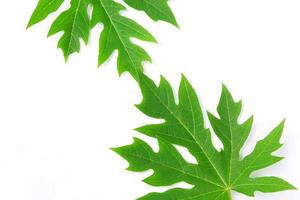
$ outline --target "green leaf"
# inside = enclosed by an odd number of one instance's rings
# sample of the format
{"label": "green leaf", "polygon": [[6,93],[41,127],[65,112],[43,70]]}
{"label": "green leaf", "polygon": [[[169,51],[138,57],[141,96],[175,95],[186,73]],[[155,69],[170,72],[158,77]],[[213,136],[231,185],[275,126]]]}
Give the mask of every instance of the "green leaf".
{"label": "green leaf", "polygon": [[127,4],[133,8],[146,12],[149,17],[156,21],[160,20],[168,22],[178,27],[178,24],[173,13],[167,3],[169,1],[165,0],[124,0]]}
{"label": "green leaf", "polygon": [[[147,61],[151,63],[151,58],[143,48],[133,43],[130,39],[135,38],[143,41],[152,42],[156,42],[155,38],[143,27],[134,21],[119,14],[126,9],[123,5],[112,0],[71,0],[71,6],[57,17],[51,26],[48,36],[63,32],[58,44],[58,48],[62,49],[66,61],[71,54],[80,51],[80,41],[82,40],[88,44],[90,31],[98,24],[103,24],[104,28],[101,34],[99,44],[99,50],[98,63],[100,65],[107,61],[114,51],[118,49],[118,57],[117,66],[120,74],[127,70],[138,80],[138,74],[143,71],[143,62]],[[150,1],[148,0],[138,1],[124,0],[128,5],[138,10],[144,10],[154,21],[161,20],[177,25],[174,15],[167,4],[167,0],[160,0]],[[40,22],[59,9],[65,0],[40,0],[28,24],[28,28]],[[88,11],[90,5],[92,8],[91,18]]]}
{"label": "green leaf", "polygon": [[[164,123],[147,125],[137,129],[141,133],[157,139],[159,144],[159,152],[154,152],[147,143],[135,137],[133,145],[112,149],[130,163],[128,170],[138,172],[153,169],[153,174],[144,180],[148,184],[154,186],[170,186],[176,183],[185,182],[193,186],[191,189],[175,188],[162,193],[151,193],[139,199],[144,200],[232,200],[231,192],[235,191],[250,196],[254,196],[255,191],[266,192],[276,192],[295,188],[287,182],[277,177],[253,177],[252,173],[277,163],[283,158],[271,155],[281,147],[280,140],[285,122],[280,123],[267,137],[257,143],[252,153],[243,158],[240,153],[250,133],[253,121],[253,116],[242,123],[238,123],[242,107],[242,102],[235,102],[232,96],[224,85],[221,98],[217,108],[218,116],[208,113],[209,121],[214,132],[224,145],[219,152],[214,146],[211,139],[211,130],[205,127],[203,114],[195,91],[183,75],[179,90],[179,103],[176,103],[170,84],[162,77],[158,87],[153,81],[144,75],[141,75],[140,86],[143,96],[143,101],[137,106],[140,111],[151,118],[164,119]],[[193,157],[197,160],[196,164],[188,163],[174,145],[178,145],[187,149]]]}

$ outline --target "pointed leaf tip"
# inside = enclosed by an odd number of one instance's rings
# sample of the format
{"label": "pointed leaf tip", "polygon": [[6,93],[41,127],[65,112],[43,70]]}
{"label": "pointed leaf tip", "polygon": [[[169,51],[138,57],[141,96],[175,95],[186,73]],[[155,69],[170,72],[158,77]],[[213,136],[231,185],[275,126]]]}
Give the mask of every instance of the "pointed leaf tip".
{"label": "pointed leaf tip", "polygon": [[181,80],[188,81],[186,77],[182,72],[181,75]]}
{"label": "pointed leaf tip", "polygon": [[227,86],[223,83],[222,84],[222,94],[224,94],[228,95],[232,97],[232,96]]}

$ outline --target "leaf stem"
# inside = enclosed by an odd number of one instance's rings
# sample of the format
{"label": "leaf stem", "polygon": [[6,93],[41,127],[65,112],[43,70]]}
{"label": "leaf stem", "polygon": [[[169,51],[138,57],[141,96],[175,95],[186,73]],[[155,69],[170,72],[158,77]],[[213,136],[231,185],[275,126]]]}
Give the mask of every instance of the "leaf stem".
{"label": "leaf stem", "polygon": [[227,192],[228,196],[228,200],[232,200],[232,195],[230,191]]}

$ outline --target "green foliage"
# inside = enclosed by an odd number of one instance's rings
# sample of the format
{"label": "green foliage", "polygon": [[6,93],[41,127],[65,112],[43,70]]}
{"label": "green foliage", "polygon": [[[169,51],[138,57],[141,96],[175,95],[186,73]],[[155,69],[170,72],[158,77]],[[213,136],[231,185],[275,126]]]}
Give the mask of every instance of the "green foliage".
{"label": "green foliage", "polygon": [[[144,41],[155,42],[154,37],[143,27],[134,21],[119,14],[127,8],[113,0],[71,0],[71,6],[57,17],[51,26],[48,36],[54,35],[59,32],[64,32],[58,43],[58,47],[62,49],[66,61],[72,53],[80,52],[80,42],[81,38],[87,44],[91,30],[99,23],[103,24],[104,28],[100,36],[98,61],[99,65],[103,64],[112,54],[114,50],[118,50],[118,70],[120,74],[125,71],[129,71],[136,79],[143,68],[142,63],[146,61],[151,62],[151,58],[145,50],[139,46],[130,41],[132,37]],[[160,20],[168,22],[177,26],[177,23],[172,12],[167,4],[167,0],[124,0],[130,7],[146,12],[150,18],[156,21]],[[28,27],[38,23],[43,20],[52,13],[58,10],[64,2],[64,0],[40,0],[28,24]],[[92,6],[92,16],[89,18],[88,5]]]}
{"label": "green foliage", "polygon": [[[279,178],[271,176],[259,177],[252,177],[252,173],[277,163],[283,158],[271,154],[281,147],[280,140],[284,126],[284,122],[280,123],[267,137],[257,143],[252,153],[242,159],[240,152],[250,134],[254,117],[251,117],[243,123],[238,122],[242,107],[242,102],[235,102],[232,96],[224,85],[221,97],[217,110],[219,116],[208,113],[209,122],[214,132],[224,145],[219,152],[214,146],[211,139],[211,130],[205,127],[203,115],[196,93],[185,77],[182,78],[179,90],[179,103],[176,104],[171,85],[162,77],[158,88],[153,81],[145,76],[141,76],[140,85],[143,96],[142,104],[137,105],[138,109],[147,116],[158,119],[163,119],[164,123],[147,125],[137,129],[141,133],[157,139],[159,144],[159,152],[154,152],[147,143],[135,137],[134,143],[128,146],[112,149],[129,162],[129,171],[142,172],[150,169],[154,171],[152,175],[144,180],[148,184],[154,186],[169,186],[176,183],[183,182],[193,185],[192,189],[175,188],[162,193],[151,193],[139,199],[144,200],[231,200],[231,190],[250,196],[254,196],[255,191],[266,192],[276,192],[295,188],[287,182]],[[173,145],[178,145],[187,149],[196,160],[197,164],[188,163]]]}

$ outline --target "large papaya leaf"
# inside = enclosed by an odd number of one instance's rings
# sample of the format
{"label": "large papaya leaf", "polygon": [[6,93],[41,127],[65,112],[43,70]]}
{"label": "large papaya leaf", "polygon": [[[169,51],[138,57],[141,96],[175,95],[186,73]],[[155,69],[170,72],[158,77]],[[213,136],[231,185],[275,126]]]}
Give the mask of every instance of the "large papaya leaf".
{"label": "large papaya leaf", "polygon": [[[108,59],[115,49],[119,51],[117,66],[120,74],[125,71],[129,72],[136,78],[143,68],[142,63],[145,61],[151,61],[151,58],[145,50],[131,41],[132,37],[144,41],[155,42],[154,37],[143,27],[134,21],[121,15],[120,12],[126,9],[123,5],[112,0],[71,0],[71,6],[59,15],[52,24],[48,35],[50,36],[60,32],[64,32],[58,43],[58,47],[62,50],[66,61],[72,53],[80,51],[80,42],[81,38],[86,44],[88,42],[90,33],[92,28],[99,23],[103,24],[104,28],[100,37],[98,64],[100,65]],[[168,22],[177,26],[177,23],[173,14],[167,3],[167,0],[123,0],[131,7],[145,12],[155,21],[160,20]],[[46,18],[52,13],[58,10],[64,2],[64,0],[40,0],[28,24],[28,27],[38,23]],[[92,5],[92,18],[89,17],[88,10],[88,5]]]}
{"label": "large papaya leaf", "polygon": [[[221,97],[217,110],[219,117],[208,113],[209,122],[215,133],[224,146],[219,152],[214,146],[211,139],[211,131],[204,124],[203,113],[194,90],[185,77],[182,78],[179,90],[179,103],[176,104],[172,89],[168,82],[162,77],[158,88],[152,80],[143,75],[139,82],[143,96],[143,102],[137,106],[145,115],[153,118],[164,119],[163,123],[144,126],[136,130],[142,133],[157,139],[159,143],[159,152],[154,152],[147,143],[135,137],[133,144],[113,149],[130,163],[128,170],[138,172],[151,169],[155,172],[143,181],[153,186],[169,186],[176,183],[183,182],[193,185],[192,189],[175,188],[162,193],[151,193],[138,199],[145,200],[232,200],[231,192],[236,191],[249,196],[254,196],[255,191],[266,192],[276,192],[295,188],[287,182],[277,177],[270,176],[258,177],[251,176],[253,172],[267,167],[276,163],[283,158],[271,154],[281,147],[280,140],[285,122],[280,123],[267,137],[257,143],[252,153],[241,159],[240,152],[250,133],[253,121],[253,117],[240,124],[238,121],[242,107],[242,102],[235,102],[232,96],[224,85]],[[197,161],[197,165],[187,162],[174,145],[178,145],[187,148]]]}

